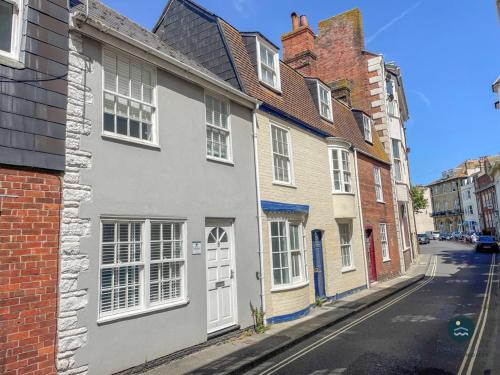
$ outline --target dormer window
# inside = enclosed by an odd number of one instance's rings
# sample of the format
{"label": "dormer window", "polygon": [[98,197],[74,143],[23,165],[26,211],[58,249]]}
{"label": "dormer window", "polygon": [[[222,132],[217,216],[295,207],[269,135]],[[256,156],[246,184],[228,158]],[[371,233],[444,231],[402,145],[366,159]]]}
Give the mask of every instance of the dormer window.
{"label": "dormer window", "polygon": [[373,143],[372,134],[372,121],[370,117],[364,114],[363,115],[363,123],[364,135],[365,141],[372,143]]}
{"label": "dormer window", "polygon": [[257,37],[258,70],[259,80],[266,85],[275,90],[280,91],[281,89],[279,69],[279,56],[278,51],[274,48],[268,43]]}
{"label": "dormer window", "polygon": [[332,106],[331,93],[330,89],[326,86],[318,82],[318,95],[319,107],[320,115],[327,120],[332,121]]}

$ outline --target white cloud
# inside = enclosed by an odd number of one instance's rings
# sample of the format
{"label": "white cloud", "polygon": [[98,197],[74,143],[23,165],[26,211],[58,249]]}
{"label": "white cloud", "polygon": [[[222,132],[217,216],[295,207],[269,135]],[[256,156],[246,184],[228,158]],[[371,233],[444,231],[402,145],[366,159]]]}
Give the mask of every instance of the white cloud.
{"label": "white cloud", "polygon": [[371,42],[376,38],[382,33],[391,27],[406,16],[412,11],[422,4],[424,0],[421,0],[395,17],[376,31],[376,32],[367,38],[366,41],[367,44]]}
{"label": "white cloud", "polygon": [[420,91],[416,90],[411,90],[430,108],[432,108],[432,104],[430,99],[427,96],[427,95]]}

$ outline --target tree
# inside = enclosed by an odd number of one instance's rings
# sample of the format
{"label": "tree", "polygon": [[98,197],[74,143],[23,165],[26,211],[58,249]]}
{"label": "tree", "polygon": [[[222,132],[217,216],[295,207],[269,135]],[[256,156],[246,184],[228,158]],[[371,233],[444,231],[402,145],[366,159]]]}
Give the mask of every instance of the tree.
{"label": "tree", "polygon": [[428,207],[428,200],[425,198],[424,193],[424,188],[420,186],[414,186],[412,187],[411,188],[411,195],[413,204],[413,208],[415,213],[418,213]]}

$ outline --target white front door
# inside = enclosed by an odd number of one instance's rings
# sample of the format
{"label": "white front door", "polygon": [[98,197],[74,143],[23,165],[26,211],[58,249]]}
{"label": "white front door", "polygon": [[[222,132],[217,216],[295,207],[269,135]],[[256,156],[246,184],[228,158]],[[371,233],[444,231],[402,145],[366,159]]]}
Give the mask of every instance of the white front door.
{"label": "white front door", "polygon": [[206,230],[207,283],[208,325],[208,334],[231,326],[235,324],[235,300],[234,269],[232,227],[231,223],[219,224],[223,225],[213,226],[207,225]]}

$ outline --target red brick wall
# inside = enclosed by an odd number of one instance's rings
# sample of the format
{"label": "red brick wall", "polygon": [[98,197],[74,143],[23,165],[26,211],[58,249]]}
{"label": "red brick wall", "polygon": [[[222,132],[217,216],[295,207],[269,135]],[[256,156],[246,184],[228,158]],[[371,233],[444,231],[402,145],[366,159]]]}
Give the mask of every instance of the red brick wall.
{"label": "red brick wall", "polygon": [[[362,154],[358,153],[358,165],[360,189],[360,195],[362,208],[364,228],[372,227],[374,236],[377,276],[379,280],[384,280],[392,278],[400,274],[400,262],[394,209],[393,204],[391,178],[389,166],[379,162]],[[379,223],[386,223],[389,246],[389,252],[391,260],[387,262],[383,262],[379,227]],[[385,203],[378,203],[376,199],[374,175],[374,166],[379,166],[381,173],[383,195]]]}
{"label": "red brick wall", "polygon": [[59,175],[43,172],[5,168],[0,166],[0,195],[13,195],[17,197],[0,197],[1,210],[0,217],[0,373],[6,375],[31,374],[29,375],[55,374],[55,353],[56,333],[59,231],[60,220],[61,188]]}

